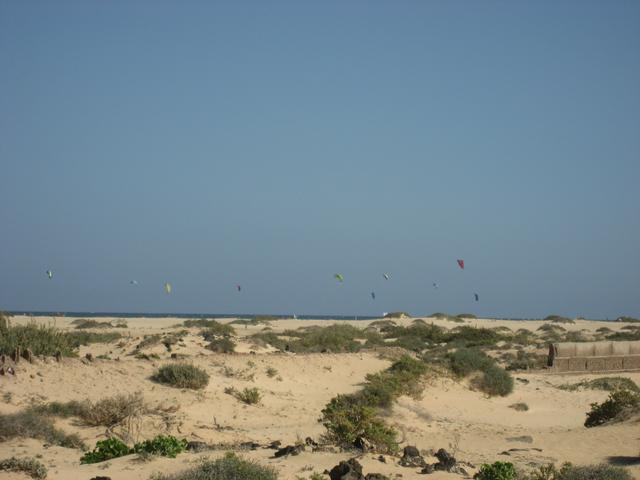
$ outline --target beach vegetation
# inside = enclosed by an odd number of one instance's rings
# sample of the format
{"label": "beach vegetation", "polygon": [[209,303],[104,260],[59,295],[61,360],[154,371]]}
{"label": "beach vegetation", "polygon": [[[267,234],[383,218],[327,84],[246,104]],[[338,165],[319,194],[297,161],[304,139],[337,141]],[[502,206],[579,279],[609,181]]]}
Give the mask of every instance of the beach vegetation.
{"label": "beach vegetation", "polygon": [[383,318],[390,319],[396,318],[398,319],[407,318],[411,318],[411,316],[409,313],[402,311],[395,311],[397,312],[392,312],[385,314]]}
{"label": "beach vegetation", "polygon": [[205,340],[209,340],[209,338],[220,336],[224,336],[228,337],[236,334],[235,329],[229,323],[221,323],[212,319],[199,319],[195,320],[187,320],[182,323],[186,327],[198,327],[202,328],[201,333]]}
{"label": "beach vegetation", "polygon": [[266,369],[266,375],[270,378],[274,377],[278,374],[278,370],[271,366]]}
{"label": "beach vegetation", "polygon": [[552,464],[543,465],[528,475],[523,476],[523,480],[632,480],[633,477],[624,468],[603,464],[598,465],[576,466],[566,462],[559,470]]}
{"label": "beach vegetation", "polygon": [[202,459],[196,466],[178,473],[166,474],[155,474],[151,480],[236,480],[240,479],[245,480],[277,480],[278,476],[276,470],[269,466],[263,466],[252,460],[246,460],[229,451],[221,458],[214,460],[206,458]]}
{"label": "beach vegetation", "polygon": [[456,315],[457,318],[462,319],[477,319],[477,317],[475,314],[467,313],[463,313]]}
{"label": "beach vegetation", "polygon": [[238,390],[233,387],[227,387],[224,392],[232,396],[238,400],[248,405],[253,405],[259,403],[262,397],[260,391],[256,388],[245,388],[242,390]]}
{"label": "beach vegetation", "polygon": [[509,373],[497,365],[496,361],[477,348],[461,348],[448,355],[449,363],[451,370],[459,377],[464,377],[474,372],[480,372],[483,374],[474,380],[474,383],[477,388],[491,396],[498,395],[505,396],[511,393],[514,385],[513,379]]}
{"label": "beach vegetation", "polygon": [[0,415],[0,440],[4,441],[19,437],[32,438],[42,440],[52,445],[56,445],[69,448],[80,448],[84,450],[85,446],[81,439],[75,434],[68,434],[61,430],[55,427],[54,423],[50,415],[44,414],[30,408],[23,410],[23,411],[11,414]]}
{"label": "beach vegetation", "polygon": [[112,459],[121,457],[132,453],[132,449],[126,444],[116,437],[112,437],[104,440],[97,441],[95,448],[91,451],[87,452],[81,457],[80,462],[82,464],[90,464],[97,463]]}
{"label": "beach vegetation", "polygon": [[473,478],[479,480],[517,480],[517,473],[513,463],[497,461],[491,464],[483,464],[478,473],[475,474]]}
{"label": "beach vegetation", "polygon": [[517,411],[527,411],[529,410],[529,406],[525,403],[521,402],[517,403],[515,403],[511,405],[509,405],[509,408],[511,408]]}
{"label": "beach vegetation", "polygon": [[168,364],[161,367],[152,378],[154,381],[177,388],[202,389],[208,385],[209,379],[209,374],[202,369],[193,365],[186,363],[177,363],[173,364]]}
{"label": "beach vegetation", "polygon": [[548,321],[555,323],[575,324],[575,321],[569,318],[560,315],[554,314],[553,314],[546,316],[543,320]]}
{"label": "beach vegetation", "polygon": [[606,340],[623,341],[633,341],[640,340],[640,329],[637,329],[633,331],[622,331],[616,332],[606,336]]}
{"label": "beach vegetation", "polygon": [[591,380],[585,380],[572,384],[566,384],[558,386],[559,389],[570,391],[575,391],[581,389],[586,389],[610,391],[623,390],[628,390],[632,392],[640,393],[640,388],[632,379],[625,377],[603,377]]}
{"label": "beach vegetation", "polygon": [[23,473],[35,480],[42,480],[46,479],[48,472],[46,467],[40,462],[37,459],[28,457],[24,458],[11,457],[11,458],[0,460],[0,472],[4,471],[7,472],[16,472]]}
{"label": "beach vegetation", "polygon": [[518,350],[515,354],[507,353],[502,356],[501,360],[506,363],[506,370],[517,370],[540,369],[544,368],[547,364],[548,356],[540,354]]}
{"label": "beach vegetation", "polygon": [[187,439],[179,439],[170,435],[159,435],[152,439],[144,441],[135,445],[133,449],[134,453],[142,454],[162,456],[171,458],[175,458],[180,453],[185,452],[187,444]]}
{"label": "beach vegetation", "polygon": [[19,346],[23,351],[28,349],[35,355],[46,355],[50,356],[59,352],[64,356],[75,356],[76,342],[72,341],[70,334],[52,326],[31,324],[10,326],[7,321],[0,335],[0,354],[11,355]]}
{"label": "beach vegetation", "polygon": [[208,349],[215,352],[220,353],[234,353],[236,345],[234,341],[229,338],[225,337],[219,338],[213,338],[206,347]]}
{"label": "beach vegetation", "polygon": [[634,317],[626,316],[620,316],[614,321],[619,322],[638,323],[640,323],[640,319]]}
{"label": "beach vegetation", "polygon": [[640,394],[636,392],[622,389],[624,390],[615,390],[610,393],[608,398],[603,403],[591,403],[591,409],[587,414],[587,418],[584,423],[585,427],[594,427],[608,423],[623,421],[633,415],[640,413]]}
{"label": "beach vegetation", "polygon": [[128,328],[127,322],[122,319],[118,320],[114,323],[107,321],[100,321],[93,319],[85,319],[81,318],[73,321],[71,323],[77,329],[86,329],[95,328],[99,329],[108,328]]}
{"label": "beach vegetation", "polygon": [[110,343],[123,338],[120,332],[93,332],[81,331],[79,332],[72,332],[66,333],[66,335],[72,348],[76,349],[82,345],[87,345],[97,343]]}

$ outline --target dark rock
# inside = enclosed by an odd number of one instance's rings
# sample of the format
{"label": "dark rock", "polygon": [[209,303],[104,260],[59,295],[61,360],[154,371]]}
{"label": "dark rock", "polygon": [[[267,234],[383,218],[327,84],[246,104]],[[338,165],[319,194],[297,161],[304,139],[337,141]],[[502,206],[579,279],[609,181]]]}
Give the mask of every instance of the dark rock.
{"label": "dark rock", "polygon": [[277,440],[272,442],[265,448],[274,449],[279,449],[281,445],[281,441]]}
{"label": "dark rock", "polygon": [[260,448],[260,444],[255,442],[243,442],[239,444],[239,447],[244,450],[256,450],[259,446]]}
{"label": "dark rock", "polygon": [[524,378],[516,377],[516,380],[524,384],[529,384],[530,382],[529,380]]}
{"label": "dark rock", "polygon": [[93,362],[94,359],[92,353],[87,353],[85,356],[85,357],[89,362]]}
{"label": "dark rock", "polygon": [[444,449],[440,448],[435,455],[439,462],[435,466],[435,470],[443,470],[450,471],[454,467],[456,463],[456,459]]}
{"label": "dark rock", "polygon": [[425,474],[430,474],[434,472],[435,470],[434,466],[430,464],[423,467],[423,468],[420,473]]}
{"label": "dark rock", "polygon": [[187,443],[186,450],[188,451],[197,452],[201,452],[209,449],[209,445],[205,442],[199,441],[190,441]]}
{"label": "dark rock", "polygon": [[93,477],[89,480],[111,480],[111,477],[105,476],[95,476],[97,477]]}
{"label": "dark rock", "polygon": [[305,444],[308,446],[317,447],[319,444],[312,439],[311,437],[307,437],[305,440]]}
{"label": "dark rock", "polygon": [[171,354],[170,358],[173,359],[178,359],[178,354],[176,353],[171,353]]}
{"label": "dark rock", "polygon": [[386,457],[383,455],[379,455],[378,460],[383,463],[386,463]]}
{"label": "dark rock", "polygon": [[420,452],[417,447],[413,446],[405,446],[403,450],[403,456],[406,457],[412,457],[421,456]]}
{"label": "dark rock", "polygon": [[369,441],[362,437],[357,437],[357,438],[354,443],[354,447],[359,449],[363,451],[364,452],[370,452],[374,450],[373,446]]}
{"label": "dark rock", "polygon": [[293,455],[297,455],[304,450],[304,446],[302,445],[290,445],[280,449],[275,452],[274,457],[277,458],[284,456]]}
{"label": "dark rock", "polygon": [[403,451],[403,456],[400,460],[400,465],[406,467],[422,467],[426,466],[426,462],[421,455],[419,450],[414,446],[406,446]]}
{"label": "dark rock", "polygon": [[364,477],[362,473],[362,467],[358,461],[354,458],[347,461],[341,461],[339,464],[332,468],[329,474],[331,480],[364,480]]}

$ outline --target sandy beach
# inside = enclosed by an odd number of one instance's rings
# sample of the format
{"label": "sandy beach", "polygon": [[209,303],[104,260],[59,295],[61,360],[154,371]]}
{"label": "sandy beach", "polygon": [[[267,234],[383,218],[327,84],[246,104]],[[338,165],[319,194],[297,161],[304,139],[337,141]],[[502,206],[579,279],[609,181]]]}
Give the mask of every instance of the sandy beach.
{"label": "sandy beach", "polygon": [[[399,466],[399,456],[382,456],[375,453],[304,449],[299,455],[274,458],[274,450],[262,447],[278,439],[284,447],[309,438],[318,441],[326,430],[318,420],[324,407],[334,396],[359,391],[367,375],[382,371],[391,364],[391,357],[371,348],[352,353],[296,353],[279,351],[269,345],[255,345],[250,336],[265,329],[265,325],[235,325],[236,352],[227,354],[209,351],[197,327],[184,329],[181,318],[127,318],[127,328],[116,329],[123,337],[115,342],[80,346],[78,358],[37,358],[32,365],[23,360],[16,367],[16,375],[0,376],[0,414],[13,414],[32,404],[88,399],[94,401],[117,394],[141,393],[148,404],[158,406],[168,414],[146,416],[125,433],[134,442],[162,433],[210,444],[239,445],[243,442],[256,442],[261,448],[240,451],[241,456],[275,467],[282,479],[308,478],[312,473],[329,470],[339,462],[357,456],[365,471],[406,479],[425,478],[419,469]],[[384,414],[384,420],[401,432],[400,447],[413,444],[430,462],[434,451],[444,447],[467,465],[468,477],[482,464],[502,459],[524,468],[550,463],[596,464],[638,459],[638,420],[587,429],[583,424],[591,403],[605,400],[609,392],[585,389],[570,392],[556,387],[602,376],[517,371],[514,392],[504,397],[490,397],[472,387],[468,380],[432,373],[426,375],[420,396],[400,396]],[[148,479],[155,472],[177,472],[190,466],[203,456],[222,456],[226,448],[200,453],[182,453],[175,459],[156,457],[144,462],[131,455],[91,465],[81,465],[79,450],[47,445],[38,439],[16,438],[0,443],[1,457],[24,456],[37,457],[49,468],[49,479],[88,479],[102,474],[121,480]],[[160,365],[176,361],[171,354],[205,370],[211,379],[203,390],[176,389],[149,380]],[[86,426],[72,419],[58,419],[55,424],[67,432],[77,433],[88,445],[122,431]],[[374,321],[310,321],[289,319],[269,321],[268,329],[277,334],[287,330],[340,323],[365,329]],[[170,351],[161,343],[144,350],[146,359],[131,354],[145,336],[178,332],[184,333]],[[478,327],[537,330],[545,321],[466,320],[465,324]],[[32,323],[52,325],[71,332],[75,318],[13,317],[12,325]],[[626,324],[580,320],[563,326],[570,331],[594,332],[603,326],[619,332]],[[240,390],[248,386],[262,392],[259,404],[246,405],[224,391],[230,387]],[[423,321],[449,329],[461,325],[443,319],[427,318]],[[458,474],[438,471],[428,476],[434,479],[465,478]],[[623,376],[640,384],[640,372],[628,372],[606,376]],[[28,478],[17,473],[0,472],[0,479]],[[632,460],[629,470],[640,479],[640,463]],[[527,412],[508,407],[518,402],[528,405]],[[411,325],[413,318],[395,319],[397,325]],[[99,318],[100,323],[118,319]],[[92,362],[84,357],[90,352]]]}

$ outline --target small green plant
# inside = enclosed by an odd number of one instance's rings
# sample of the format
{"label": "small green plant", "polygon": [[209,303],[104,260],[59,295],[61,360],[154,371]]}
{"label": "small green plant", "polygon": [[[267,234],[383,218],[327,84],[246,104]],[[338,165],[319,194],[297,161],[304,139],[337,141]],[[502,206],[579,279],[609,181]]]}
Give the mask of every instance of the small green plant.
{"label": "small green plant", "polygon": [[521,403],[516,403],[509,406],[509,408],[511,408],[517,411],[528,411],[529,409],[528,405],[525,403],[519,402]]}
{"label": "small green plant", "polygon": [[0,415],[0,437],[6,440],[18,437],[22,437],[33,438],[43,440],[50,444],[71,448],[84,448],[85,446],[81,439],[75,434],[67,434],[63,431],[55,427],[52,419],[48,415],[31,408],[28,408],[23,411],[17,413],[5,415]]}
{"label": "small green plant", "polygon": [[517,474],[514,465],[508,462],[502,462],[498,461],[491,464],[483,464],[480,469],[480,470],[474,477],[474,479],[481,480],[517,480]]}
{"label": "small green plant", "polygon": [[629,378],[623,377],[604,377],[588,381],[586,380],[573,384],[560,385],[558,388],[563,390],[574,391],[581,388],[608,391],[623,390],[627,390],[640,393],[640,389],[636,383]]}
{"label": "small green plant", "polygon": [[104,440],[98,441],[93,451],[85,453],[80,460],[80,464],[87,464],[98,463],[107,460],[124,456],[132,453],[132,450],[122,441],[114,437]]}
{"label": "small green plant", "polygon": [[139,454],[144,453],[152,455],[156,455],[174,458],[185,450],[187,445],[187,439],[177,439],[176,437],[169,435],[167,436],[159,435],[152,439],[144,441],[135,445],[133,449],[134,452]]}
{"label": "small green plant", "polygon": [[548,321],[550,321],[556,323],[574,324],[576,322],[575,321],[566,317],[555,314],[551,314],[553,315],[549,315],[543,320]]}
{"label": "small green plant", "polygon": [[514,384],[514,380],[508,372],[496,365],[493,365],[485,370],[481,378],[476,382],[479,389],[491,396],[497,395],[502,396],[508,395],[513,392]]}
{"label": "small green plant", "polygon": [[158,382],[174,387],[178,388],[201,389],[207,386],[210,378],[207,372],[193,365],[185,363],[163,365],[154,376],[153,379]]}
{"label": "small green plant", "polygon": [[161,474],[153,476],[153,480],[252,480],[277,480],[278,477],[276,471],[271,467],[265,467],[253,461],[247,460],[237,456],[233,452],[229,452],[223,457],[215,460],[205,459],[201,460],[199,464],[194,467],[182,472],[167,475]]}
{"label": "small green plant", "polygon": [[266,374],[270,379],[278,374],[278,370],[272,367],[268,367],[266,370]]}
{"label": "small green plant", "polygon": [[522,480],[632,480],[632,476],[623,468],[607,465],[574,466],[569,463],[565,463],[559,470],[552,464],[541,466]]}
{"label": "small green plant", "polygon": [[29,476],[35,480],[44,480],[47,476],[47,468],[41,463],[35,459],[31,458],[21,458],[11,457],[11,458],[0,461],[0,471],[17,472],[22,472]]}
{"label": "small green plant", "polygon": [[261,399],[260,391],[256,388],[244,388],[241,392],[232,387],[227,387],[224,392],[233,396],[233,397],[242,402],[249,405],[253,405],[259,403]]}
{"label": "small green plant", "polygon": [[585,427],[595,427],[606,423],[625,419],[629,414],[637,413],[640,409],[640,394],[627,390],[617,390],[610,393],[608,399],[600,404],[596,403],[591,403],[591,411],[587,413],[587,418],[585,421]]}
{"label": "small green plant", "polygon": [[225,337],[220,338],[213,338],[207,346],[206,348],[212,351],[219,353],[234,353],[236,344],[229,338]]}

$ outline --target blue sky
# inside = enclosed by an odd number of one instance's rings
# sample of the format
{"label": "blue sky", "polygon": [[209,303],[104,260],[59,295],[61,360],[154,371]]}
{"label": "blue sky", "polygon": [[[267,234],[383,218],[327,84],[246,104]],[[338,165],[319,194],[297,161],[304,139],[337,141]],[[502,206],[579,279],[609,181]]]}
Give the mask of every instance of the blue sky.
{"label": "blue sky", "polygon": [[[601,318],[640,314],[640,3],[632,1],[432,2],[160,2],[0,2],[0,309],[166,312],[222,312],[373,315],[399,309],[418,315],[438,311],[532,318],[554,313]],[[162,293],[165,280],[174,284],[171,296]],[[465,258],[466,270],[457,269],[456,258]],[[341,285],[332,278],[337,271],[346,277]]]}

